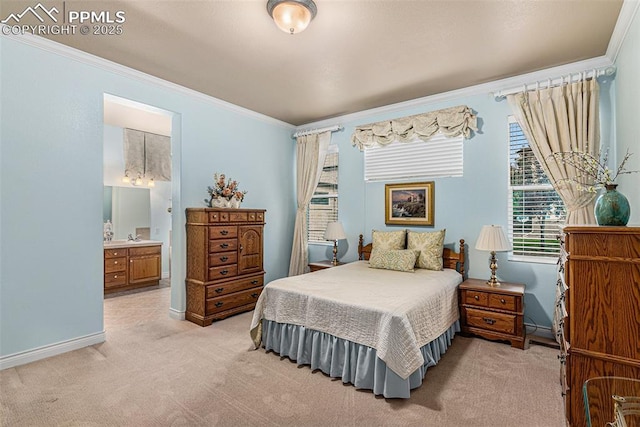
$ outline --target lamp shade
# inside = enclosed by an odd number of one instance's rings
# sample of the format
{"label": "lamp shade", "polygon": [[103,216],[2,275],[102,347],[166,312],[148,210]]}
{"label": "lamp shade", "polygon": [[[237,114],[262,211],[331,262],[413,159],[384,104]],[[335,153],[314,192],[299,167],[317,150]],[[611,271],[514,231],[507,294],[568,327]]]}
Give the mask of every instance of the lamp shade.
{"label": "lamp shade", "polygon": [[477,250],[501,252],[502,251],[507,251],[511,250],[511,245],[502,227],[498,225],[484,225],[482,228],[475,247]]}
{"label": "lamp shade", "polygon": [[337,241],[338,240],[347,239],[342,225],[340,221],[335,221],[337,222],[332,222],[328,223],[325,232],[324,236],[325,240]]}

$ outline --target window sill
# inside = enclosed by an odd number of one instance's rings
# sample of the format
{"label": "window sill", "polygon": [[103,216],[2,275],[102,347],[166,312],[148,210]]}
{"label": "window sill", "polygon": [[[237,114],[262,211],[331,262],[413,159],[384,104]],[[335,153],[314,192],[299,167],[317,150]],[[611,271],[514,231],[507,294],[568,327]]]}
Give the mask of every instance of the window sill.
{"label": "window sill", "polygon": [[309,240],[308,245],[327,246],[333,246],[333,241],[319,242],[321,241],[310,241]]}
{"label": "window sill", "polygon": [[558,257],[539,257],[517,256],[510,256],[507,261],[514,262],[521,262],[535,264],[543,264],[554,265],[558,263]]}

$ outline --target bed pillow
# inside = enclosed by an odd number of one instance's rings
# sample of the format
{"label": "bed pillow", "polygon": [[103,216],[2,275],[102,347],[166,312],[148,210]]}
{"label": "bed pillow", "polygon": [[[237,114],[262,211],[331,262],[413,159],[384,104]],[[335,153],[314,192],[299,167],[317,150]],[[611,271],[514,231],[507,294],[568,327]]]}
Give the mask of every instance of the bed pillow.
{"label": "bed pillow", "polygon": [[374,248],[371,253],[370,260],[369,258],[370,267],[375,268],[399,271],[408,272],[414,272],[414,268],[416,263],[417,252],[410,250],[400,250],[378,249]]}
{"label": "bed pillow", "polygon": [[372,249],[395,250],[401,250],[405,249],[406,230],[392,231],[384,231],[372,230]]}
{"label": "bed pillow", "polygon": [[422,233],[410,231],[408,233],[407,249],[414,250],[419,252],[416,262],[416,267],[431,270],[439,271],[443,270],[443,248],[446,229],[442,230],[433,232],[422,232]]}

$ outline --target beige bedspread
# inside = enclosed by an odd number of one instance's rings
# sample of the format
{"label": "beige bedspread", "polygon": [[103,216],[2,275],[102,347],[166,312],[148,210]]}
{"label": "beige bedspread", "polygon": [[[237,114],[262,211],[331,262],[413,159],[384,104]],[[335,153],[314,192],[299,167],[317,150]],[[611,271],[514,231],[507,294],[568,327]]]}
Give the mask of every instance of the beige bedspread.
{"label": "beige bedspread", "polygon": [[416,269],[415,273],[401,272],[369,268],[368,261],[360,261],[308,274],[280,279],[267,284],[257,302],[251,325],[251,335],[257,349],[261,342],[261,319],[297,325],[323,332],[376,349],[377,355],[387,366],[404,379],[424,363],[420,348],[445,332],[459,317],[457,299],[457,285],[463,281],[461,275],[454,270],[434,271]]}

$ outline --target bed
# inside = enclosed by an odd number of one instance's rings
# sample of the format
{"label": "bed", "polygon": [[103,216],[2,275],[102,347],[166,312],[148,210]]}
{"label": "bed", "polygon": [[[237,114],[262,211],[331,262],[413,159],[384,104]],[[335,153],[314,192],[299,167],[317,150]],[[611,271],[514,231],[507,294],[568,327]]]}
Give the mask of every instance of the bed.
{"label": "bed", "polygon": [[460,331],[457,295],[457,287],[462,282],[464,273],[464,240],[460,240],[459,252],[445,246],[442,252],[442,272],[418,268],[412,273],[373,268],[369,264],[373,244],[364,245],[361,234],[358,261],[303,275],[278,279],[266,285],[257,302],[250,329],[254,345],[287,357],[301,365],[310,365],[312,370],[321,369],[325,374],[387,398],[409,398],[411,390],[420,386],[428,368],[435,365],[450,345],[455,333]]}

